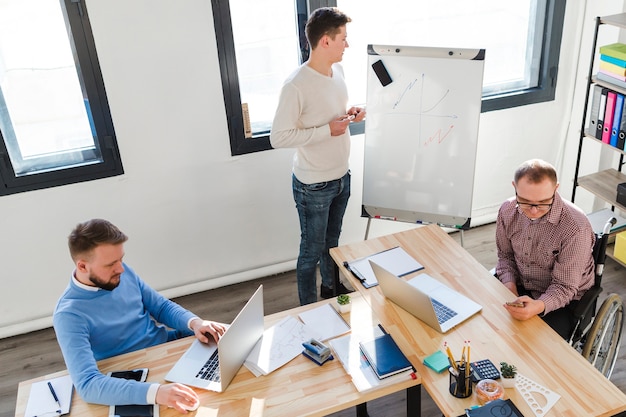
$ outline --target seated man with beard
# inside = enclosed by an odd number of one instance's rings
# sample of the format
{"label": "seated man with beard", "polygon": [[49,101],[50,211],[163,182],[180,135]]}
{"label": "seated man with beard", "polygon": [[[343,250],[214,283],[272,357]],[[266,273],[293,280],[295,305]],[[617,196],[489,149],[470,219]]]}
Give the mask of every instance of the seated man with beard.
{"label": "seated man with beard", "polygon": [[202,342],[208,342],[209,336],[217,340],[225,331],[225,325],[215,322],[203,320],[160,294],[150,287],[124,262],[124,242],[129,238],[115,226],[106,220],[94,219],[77,225],[68,238],[69,250],[75,266],[68,286],[58,302],[53,317],[54,329],[73,383],[82,399],[88,402],[109,405],[144,404],[158,404],[173,407],[181,412],[197,403],[199,396],[190,388],[178,383],[163,384],[143,382],[108,377],[100,372],[96,361],[145,348],[186,336],[194,335]]}

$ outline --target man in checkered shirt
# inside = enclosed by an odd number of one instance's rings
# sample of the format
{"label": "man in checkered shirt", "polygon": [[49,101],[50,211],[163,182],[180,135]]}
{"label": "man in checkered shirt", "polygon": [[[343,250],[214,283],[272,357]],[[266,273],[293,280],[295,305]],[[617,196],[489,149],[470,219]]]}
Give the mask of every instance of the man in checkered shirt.
{"label": "man in checkered shirt", "polygon": [[557,191],[559,186],[555,168],[545,161],[534,159],[525,162],[516,170],[513,183],[516,195],[503,203],[499,210],[497,221],[496,236],[498,259],[496,274],[503,284],[518,297],[515,301],[519,306],[504,304],[505,309],[516,319],[525,320],[538,315],[564,338],[568,338],[576,323],[576,319],[572,312],[585,292],[593,285],[594,279],[593,247],[595,242],[595,234],[585,213],[573,204],[562,199]]}

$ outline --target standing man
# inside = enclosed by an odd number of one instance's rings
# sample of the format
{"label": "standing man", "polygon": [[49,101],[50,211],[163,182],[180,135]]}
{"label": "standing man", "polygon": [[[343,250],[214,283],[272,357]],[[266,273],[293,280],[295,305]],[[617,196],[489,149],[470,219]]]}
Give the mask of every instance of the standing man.
{"label": "standing man", "polygon": [[338,245],[343,219],[350,193],[350,174],[348,164],[350,149],[349,123],[363,121],[365,114],[364,109],[356,107],[348,108],[348,95],[342,67],[339,63],[348,44],[346,26],[351,19],[334,7],[316,9],[306,22],[306,36],[311,49],[309,60],[297,69],[286,81],[282,88],[270,136],[271,145],[276,148],[296,148],[293,163],[292,181],[294,198],[299,216],[301,231],[301,238],[297,269],[298,292],[301,305],[317,302],[316,267],[319,261],[322,280],[321,298],[330,298],[336,295],[349,292],[339,281],[335,286],[334,265],[328,250]]}
{"label": "standing man", "polygon": [[149,347],[185,336],[194,335],[202,342],[208,342],[209,337],[217,340],[225,331],[225,325],[216,322],[203,320],[155,291],[139,278],[134,271],[123,262],[124,246],[127,236],[111,223],[101,219],[94,219],[77,225],[68,238],[69,251],[75,265],[68,287],[58,301],[53,317],[54,328],[65,362],[77,391],[86,402],[110,405],[145,404],[157,404],[170,406],[184,413],[199,401],[198,395],[189,387],[176,383],[164,384],[140,382],[104,376],[99,370],[96,361],[129,352]]}
{"label": "standing man", "polygon": [[524,306],[519,307],[508,305],[504,306],[515,319],[522,320],[538,315],[566,340],[577,322],[572,312],[581,297],[594,284],[594,269],[593,250],[595,235],[586,215],[575,205],[562,199],[557,191],[559,185],[554,167],[545,161],[534,159],[525,162],[516,170],[513,183],[516,195],[502,204],[497,218],[496,239],[498,258],[496,273],[501,282],[519,298],[515,300]]}

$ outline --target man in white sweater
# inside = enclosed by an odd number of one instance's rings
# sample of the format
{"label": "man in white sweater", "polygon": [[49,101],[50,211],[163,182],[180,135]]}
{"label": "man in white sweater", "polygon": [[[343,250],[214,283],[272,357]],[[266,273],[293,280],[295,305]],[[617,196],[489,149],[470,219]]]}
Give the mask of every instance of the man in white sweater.
{"label": "man in white sweater", "polygon": [[343,219],[350,193],[350,176],[348,164],[350,145],[349,123],[363,121],[365,114],[364,109],[356,107],[348,108],[348,95],[342,68],[340,64],[344,51],[348,47],[346,26],[350,18],[335,8],[319,8],[312,13],[306,24],[306,36],[311,49],[309,59],[292,74],[283,85],[270,137],[273,148],[296,148],[293,163],[293,193],[300,220],[301,234],[300,250],[297,265],[297,278],[299,298],[302,305],[317,302],[316,267],[319,261],[322,280],[320,297],[327,298],[349,291],[340,282],[334,283],[334,264],[327,250],[338,245]]}

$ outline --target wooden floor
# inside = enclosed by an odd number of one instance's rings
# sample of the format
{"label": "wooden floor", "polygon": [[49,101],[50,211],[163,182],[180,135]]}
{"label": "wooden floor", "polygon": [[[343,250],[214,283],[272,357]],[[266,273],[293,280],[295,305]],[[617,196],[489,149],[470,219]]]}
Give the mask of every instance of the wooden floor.
{"label": "wooden floor", "polygon": [[[0,340],[0,416],[14,416],[15,406],[18,381],[65,369],[64,363],[52,328]],[[230,322],[252,294],[259,284],[264,284],[265,306],[265,313],[269,314],[298,306],[294,271],[282,274],[178,298],[174,300],[204,318],[226,322]],[[489,269],[495,266],[496,256],[494,237],[496,225],[490,224],[463,232],[463,245],[483,265]],[[397,416],[405,415],[406,398],[404,392],[392,395],[367,404],[370,417]],[[603,281],[605,294],[601,295],[601,300],[609,293],[616,292],[626,299],[626,268],[607,258]],[[615,370],[611,379],[622,391],[626,392],[626,351],[624,337]],[[423,388],[422,393],[422,415],[426,417],[441,415]],[[336,417],[355,416],[354,408],[332,415]],[[461,232],[455,232],[452,236],[461,243]]]}

